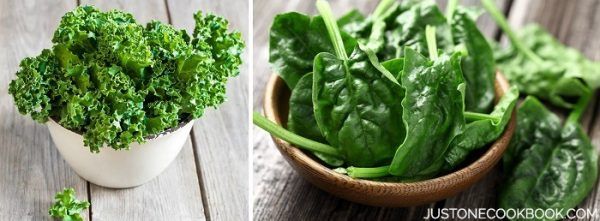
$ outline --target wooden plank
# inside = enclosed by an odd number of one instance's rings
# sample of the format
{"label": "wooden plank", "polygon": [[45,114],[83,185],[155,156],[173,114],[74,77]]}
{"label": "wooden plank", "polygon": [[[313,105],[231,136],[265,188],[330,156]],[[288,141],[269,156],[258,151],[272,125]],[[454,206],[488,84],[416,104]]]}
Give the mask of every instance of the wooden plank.
{"label": "wooden plank", "polygon": [[55,147],[45,126],[35,122],[28,116],[20,115],[14,105],[12,97],[7,92],[9,81],[14,79],[20,60],[27,56],[37,56],[43,48],[50,48],[52,35],[59,22],[62,15],[76,6],[76,1],[55,1],[35,2],[14,0],[0,1],[0,190],[0,216],[4,220],[50,220],[47,209],[52,205],[54,194],[66,187],[72,187],[76,190],[78,199],[87,199],[87,193],[86,182],[75,174],[61,157]]}
{"label": "wooden plank", "polygon": [[[259,128],[253,126],[253,168],[254,220],[422,220],[427,208],[434,208],[433,204],[419,207],[407,208],[389,208],[371,207],[349,202],[335,197],[311,185],[296,173],[281,156],[275,147],[269,135]],[[276,14],[291,11],[298,11],[310,14],[317,14],[313,1],[294,0],[290,1],[274,1],[263,1],[259,4],[254,5],[254,43],[253,110],[260,111],[262,107],[264,91],[267,80],[272,73],[268,61],[268,35],[272,20]],[[350,1],[335,0],[330,2],[335,15],[339,16],[353,8],[357,8],[364,13],[370,13],[379,1],[362,1],[358,0]]]}
{"label": "wooden plank", "polygon": [[[109,189],[91,184],[92,210],[92,218],[98,220],[142,220],[150,218],[154,220],[176,220],[205,219],[200,188],[200,183],[197,176],[191,140],[187,140],[177,159],[160,175],[150,182],[138,187],[129,189]],[[168,23],[169,21],[165,2],[160,0],[148,1],[89,1],[85,0],[81,3],[94,5],[103,10],[118,9],[132,13],[139,23],[145,23],[153,19]]]}
{"label": "wooden plank", "polygon": [[190,0],[186,1],[176,0],[169,0],[168,4],[172,23],[177,27],[192,31],[194,26],[193,13],[199,10],[225,17],[230,23],[230,28],[240,31],[246,42],[246,51],[243,55],[243,64],[240,71],[240,75],[230,80],[227,86],[227,101],[215,109],[206,110],[204,116],[198,120],[192,132],[196,157],[199,165],[205,205],[209,205],[205,212],[209,220],[249,220],[249,214],[249,151],[248,147],[249,121],[249,71],[248,67],[249,60],[248,53],[250,45],[249,36],[248,1],[231,0],[209,1]]}
{"label": "wooden plank", "polygon": [[[571,1],[549,0],[515,0],[512,7],[509,18],[509,23],[517,29],[531,22],[535,22],[546,28],[551,33],[561,42],[580,51],[589,58],[596,60],[600,60],[600,44],[597,40],[600,36],[600,31],[594,26],[600,22],[600,17],[596,16],[597,12],[600,8],[600,1],[585,1],[581,0]],[[589,132],[593,145],[600,150],[600,128],[598,125],[598,95],[597,93],[590,103],[587,110],[582,119],[582,125]],[[597,185],[589,196],[579,207],[582,208],[597,208],[600,204],[600,193],[598,185]],[[560,112],[559,114],[564,115],[565,110],[554,110]],[[505,36],[503,40],[507,41]],[[598,220],[598,216],[594,219]]]}

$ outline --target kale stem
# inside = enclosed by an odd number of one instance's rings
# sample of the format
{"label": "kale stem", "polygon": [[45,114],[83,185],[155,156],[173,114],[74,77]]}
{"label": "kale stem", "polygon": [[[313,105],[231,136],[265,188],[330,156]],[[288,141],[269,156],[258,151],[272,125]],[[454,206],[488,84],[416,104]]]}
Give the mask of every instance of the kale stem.
{"label": "kale stem", "polygon": [[389,170],[389,166],[383,166],[381,167],[366,168],[354,167],[350,167],[346,169],[347,175],[353,178],[376,178],[388,176],[390,175],[388,171]]}
{"label": "kale stem", "polygon": [[340,59],[344,60],[348,60],[348,59],[340,32],[331,10],[331,8],[328,2],[324,0],[317,0],[316,5],[317,8],[324,21],[337,56]]}
{"label": "kale stem", "polygon": [[506,19],[502,13],[498,9],[495,4],[492,0],[482,0],[482,3],[485,9],[490,13],[492,17],[501,28],[508,36],[511,42],[517,49],[523,53],[530,59],[539,64],[544,61],[532,51],[528,48],[523,45],[509,25]]}
{"label": "kale stem", "polygon": [[300,148],[325,154],[328,154],[336,157],[341,158],[339,151],[335,148],[331,146],[314,141],[303,137],[293,133],[285,129],[269,120],[258,113],[254,111],[253,116],[253,122],[254,124],[268,132],[274,136],[291,143],[299,146]]}
{"label": "kale stem", "polygon": [[452,20],[452,17],[455,10],[457,6],[459,1],[457,0],[449,0],[448,5],[447,3],[446,14],[447,23],[450,24],[451,24]]}
{"label": "kale stem", "polygon": [[586,89],[586,92],[580,97],[578,101],[575,105],[573,109],[570,113],[567,119],[567,121],[575,123],[575,122],[579,122],[580,118],[587,108],[588,105],[591,97],[591,91],[588,89]]}
{"label": "kale stem", "polygon": [[487,114],[472,112],[465,111],[464,113],[463,111],[464,116],[467,121],[488,120],[498,121],[500,119],[497,117],[495,117],[491,115]]}
{"label": "kale stem", "polygon": [[431,60],[435,60],[439,57],[438,56],[436,41],[436,28],[433,26],[431,26],[427,25],[425,30],[426,34],[426,40],[430,58]]}
{"label": "kale stem", "polygon": [[381,18],[385,13],[386,15],[386,11],[390,9],[391,7],[395,2],[395,0],[381,0],[379,4],[376,7],[376,8],[373,13],[373,17],[377,20]]}

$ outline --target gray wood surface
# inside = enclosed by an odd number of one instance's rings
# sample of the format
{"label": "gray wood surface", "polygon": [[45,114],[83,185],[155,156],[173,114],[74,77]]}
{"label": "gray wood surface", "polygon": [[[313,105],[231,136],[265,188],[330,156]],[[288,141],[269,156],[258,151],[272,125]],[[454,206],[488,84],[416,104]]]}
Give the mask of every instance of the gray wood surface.
{"label": "gray wood surface", "polygon": [[69,10],[75,7],[75,1],[60,1],[48,1],[44,4],[35,4],[24,1],[0,1],[0,220],[51,220],[47,215],[47,211],[53,200],[54,194],[66,187],[73,187],[77,192],[80,199],[87,199],[86,181],[77,176],[71,168],[63,161],[51,140],[48,131],[45,126],[32,121],[30,117],[20,115],[14,105],[12,98],[7,92],[8,84],[14,77],[21,59],[27,56],[37,56],[43,48],[49,48],[52,34],[62,15]]}
{"label": "gray wood surface", "polygon": [[[253,127],[254,189],[254,220],[285,220],[289,219],[308,220],[421,220],[428,208],[456,207],[469,208],[495,207],[497,190],[502,177],[499,167],[475,185],[457,196],[429,205],[418,207],[393,209],[364,206],[336,198],[318,189],[302,179],[284,160],[274,146],[269,135],[257,127]],[[544,26],[562,42],[581,51],[591,59],[600,60],[600,44],[597,40],[600,36],[600,29],[596,28],[600,18],[596,16],[600,1],[582,0],[573,1],[515,0],[496,1],[498,5],[508,15],[510,24],[520,27],[525,23],[537,22]],[[268,32],[274,15],[286,11],[297,11],[314,14],[315,10],[311,1],[264,1],[260,4],[254,6],[254,61],[253,110],[262,111],[264,87],[271,72],[268,62]],[[596,96],[582,120],[584,127],[588,129],[593,143],[596,147],[600,147],[600,119],[596,116],[600,111]],[[364,12],[371,11],[377,1],[332,1],[332,5],[344,5],[340,7],[332,6],[337,16],[349,8],[357,7]],[[483,15],[478,21],[478,25],[490,39],[505,39],[489,15]],[[600,208],[600,191],[598,186],[579,208]],[[462,0],[462,4],[479,5],[479,0]],[[439,3],[445,5],[445,0]]]}
{"label": "gray wood surface", "polygon": [[[30,117],[20,115],[14,106],[11,96],[7,94],[8,84],[17,70],[19,61],[26,56],[35,56],[43,49],[51,46],[50,39],[63,14],[78,5],[79,1],[51,1],[38,2],[10,0],[0,2],[0,101],[0,220],[51,220],[46,214],[55,193],[65,187],[74,187],[78,193],[78,198],[90,200],[93,205],[84,218],[91,220],[248,220],[248,215],[248,97],[248,63],[243,64],[241,75],[229,82],[227,91],[228,101],[217,109],[209,109],[195,126],[177,159],[157,178],[139,187],[127,189],[110,189],[90,184],[76,175],[61,157],[51,140],[46,127],[32,121]],[[173,24],[177,28],[186,29],[191,33],[194,25],[192,13],[201,10],[224,16],[229,19],[235,29],[242,31],[244,37],[248,40],[248,2],[243,0],[213,1],[169,1],[159,0],[113,1],[81,0],[81,4],[95,5],[103,10],[118,9],[132,13],[137,20],[144,23],[154,19]]]}

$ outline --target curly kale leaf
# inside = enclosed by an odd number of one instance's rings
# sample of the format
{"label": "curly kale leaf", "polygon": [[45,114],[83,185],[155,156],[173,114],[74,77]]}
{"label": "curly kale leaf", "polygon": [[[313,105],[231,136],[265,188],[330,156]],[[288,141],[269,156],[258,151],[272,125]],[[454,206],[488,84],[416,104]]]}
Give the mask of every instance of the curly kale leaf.
{"label": "curly kale leaf", "polygon": [[43,50],[39,56],[32,58],[26,58],[21,61],[20,66],[20,70],[16,73],[17,78],[10,83],[9,88],[9,93],[13,95],[17,107],[20,113],[25,114],[30,114],[35,121],[42,122],[46,122],[52,108],[50,103],[51,99],[49,95],[51,88],[48,87],[50,82],[49,82],[56,69],[58,64],[56,59],[50,50]]}
{"label": "curly kale leaf", "polygon": [[55,202],[49,210],[49,214],[51,217],[60,219],[64,221],[82,221],[83,219],[80,214],[83,210],[87,209],[90,205],[90,203],[86,201],[81,201],[77,200],[75,196],[75,192],[73,188],[65,188],[62,192],[58,192],[55,196]]}
{"label": "curly kale leaf", "polygon": [[50,118],[66,128],[82,134],[86,145],[94,152],[98,152],[102,146],[109,146],[115,149],[127,149],[132,142],[143,143],[146,137],[157,134],[182,123],[201,116],[205,108],[216,106],[225,101],[225,88],[227,79],[238,74],[244,45],[239,32],[228,32],[228,20],[211,14],[204,16],[200,13],[195,14],[196,27],[192,38],[184,31],[158,21],[152,21],[144,26],[136,22],[131,14],[114,10],[103,12],[91,6],[82,6],[64,15],[52,39],[53,48],[44,50],[39,56],[23,59],[16,79],[11,82],[9,91],[13,96],[17,107],[22,114],[30,114],[36,121],[45,122]]}

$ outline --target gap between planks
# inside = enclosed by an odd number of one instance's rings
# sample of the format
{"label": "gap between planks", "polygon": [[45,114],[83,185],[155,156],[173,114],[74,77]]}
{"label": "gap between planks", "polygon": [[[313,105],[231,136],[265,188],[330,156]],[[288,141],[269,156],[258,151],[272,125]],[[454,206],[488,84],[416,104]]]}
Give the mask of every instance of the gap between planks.
{"label": "gap between planks", "polygon": [[[196,169],[196,174],[198,178],[200,191],[201,195],[203,208],[205,217],[207,221],[211,221],[210,210],[208,204],[208,198],[206,194],[207,190],[206,189],[204,180],[202,174],[201,166],[200,162],[199,155],[197,152],[197,147],[198,147],[195,136],[194,135],[194,129],[193,127],[189,134],[191,139],[192,145],[192,147]],[[167,9],[168,11],[168,6]]]}

